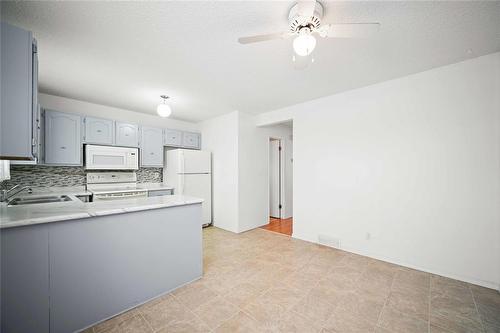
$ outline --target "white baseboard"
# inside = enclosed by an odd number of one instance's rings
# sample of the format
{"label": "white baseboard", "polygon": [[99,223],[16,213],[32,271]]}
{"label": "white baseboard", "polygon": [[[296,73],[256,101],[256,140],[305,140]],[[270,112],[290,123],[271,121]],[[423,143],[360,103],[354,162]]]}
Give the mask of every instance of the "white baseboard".
{"label": "white baseboard", "polygon": [[[494,289],[500,291],[500,283],[497,283],[463,276],[426,267],[410,264],[397,259],[379,255],[365,251],[361,251],[357,249],[353,248],[346,247],[342,247],[341,250],[375,259],[406,267],[449,278],[488,288]],[[313,243],[319,244],[317,235],[307,234],[301,234],[294,232],[291,237],[294,238]]]}

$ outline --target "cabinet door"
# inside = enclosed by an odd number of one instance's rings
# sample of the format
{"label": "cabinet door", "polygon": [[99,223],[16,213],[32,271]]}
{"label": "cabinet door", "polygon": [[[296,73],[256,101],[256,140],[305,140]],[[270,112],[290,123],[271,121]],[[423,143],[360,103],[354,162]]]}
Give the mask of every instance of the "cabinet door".
{"label": "cabinet door", "polygon": [[158,128],[146,127],[142,127],[141,146],[141,166],[156,166],[160,167],[163,166],[163,130]]}
{"label": "cabinet door", "polygon": [[183,140],[182,145],[187,148],[191,148],[200,149],[200,144],[201,138],[199,133],[184,132],[183,135]]}
{"label": "cabinet door", "polygon": [[48,263],[49,257],[49,224],[38,224],[29,226],[3,229],[0,235],[1,253],[1,298],[2,318],[0,331],[5,333],[14,332],[32,332],[49,333],[49,267]]}
{"label": "cabinet door", "polygon": [[138,125],[124,123],[116,122],[116,127],[115,134],[116,132],[115,143],[116,145],[121,146],[138,147],[139,142],[138,141]]}
{"label": "cabinet door", "polygon": [[85,125],[85,137],[84,139],[86,143],[103,144],[109,144],[109,145],[113,143],[113,122],[112,120],[89,117],[86,117],[84,121]]}
{"label": "cabinet door", "polygon": [[0,35],[0,74],[0,158],[14,160],[35,160],[32,149],[36,144],[33,137],[33,113],[36,113],[36,108],[32,107],[36,104],[37,70],[36,44],[30,32],[17,27],[1,22]]}
{"label": "cabinet door", "polygon": [[45,163],[50,164],[73,165],[81,165],[81,150],[82,146],[81,137],[81,117],[77,115],[68,114],[60,112],[46,110],[45,113]]}
{"label": "cabinet door", "polygon": [[169,146],[180,147],[182,144],[182,132],[177,130],[167,129],[166,128],[165,139],[165,145]]}

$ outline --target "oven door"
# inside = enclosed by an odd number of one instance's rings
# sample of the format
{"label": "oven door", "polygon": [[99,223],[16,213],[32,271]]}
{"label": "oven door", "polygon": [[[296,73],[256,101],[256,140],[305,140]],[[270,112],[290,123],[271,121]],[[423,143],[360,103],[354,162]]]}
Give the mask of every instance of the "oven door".
{"label": "oven door", "polygon": [[138,148],[129,148],[108,146],[86,145],[85,148],[85,168],[89,170],[138,170]]}

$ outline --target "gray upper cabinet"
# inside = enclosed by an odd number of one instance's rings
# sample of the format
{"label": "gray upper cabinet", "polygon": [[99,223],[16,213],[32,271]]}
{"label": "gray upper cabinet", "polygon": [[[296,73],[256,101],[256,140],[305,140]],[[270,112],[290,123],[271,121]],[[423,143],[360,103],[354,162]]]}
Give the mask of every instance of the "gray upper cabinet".
{"label": "gray upper cabinet", "polygon": [[116,122],[115,136],[115,144],[119,146],[138,147],[139,144],[138,127],[137,125],[131,124],[126,123]]}
{"label": "gray upper cabinet", "polygon": [[82,160],[81,121],[81,117],[77,115],[63,113],[61,112],[46,110],[45,113],[45,163],[48,164],[71,165],[82,165]]}
{"label": "gray upper cabinet", "polygon": [[142,127],[141,134],[141,166],[148,166],[163,167],[163,130],[159,128],[147,127]]}
{"label": "gray upper cabinet", "polygon": [[201,143],[201,137],[199,133],[183,132],[183,138],[182,143],[183,147],[189,148],[200,149]]}
{"label": "gray upper cabinet", "polygon": [[112,120],[97,118],[89,117],[85,117],[84,121],[85,129],[84,141],[87,143],[98,144],[109,145],[113,144],[114,128],[114,123]]}
{"label": "gray upper cabinet", "polygon": [[0,32],[1,83],[0,124],[0,159],[19,160],[35,160],[37,148],[36,125],[38,73],[38,66],[36,42],[30,32],[2,22]]}
{"label": "gray upper cabinet", "polygon": [[179,147],[182,146],[182,132],[178,130],[169,129],[165,129],[165,140],[164,144],[167,146]]}

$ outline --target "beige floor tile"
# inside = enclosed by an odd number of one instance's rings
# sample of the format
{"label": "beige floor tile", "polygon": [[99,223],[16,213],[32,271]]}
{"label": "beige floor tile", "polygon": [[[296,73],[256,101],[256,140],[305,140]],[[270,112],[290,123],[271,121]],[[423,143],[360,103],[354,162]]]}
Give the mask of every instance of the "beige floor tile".
{"label": "beige floor tile", "polygon": [[373,280],[367,277],[365,277],[360,279],[357,283],[355,290],[360,293],[368,297],[378,300],[385,301],[389,297],[391,290],[391,285],[384,282],[380,282],[376,280]]}
{"label": "beige floor tile", "polygon": [[362,332],[372,332],[375,328],[376,321],[371,320],[367,317],[360,315],[360,311],[351,311],[349,306],[338,306],[328,320],[324,325],[324,332],[336,332],[334,333],[344,332],[348,333],[349,332],[355,333]]}
{"label": "beige floor tile", "polygon": [[193,310],[205,303],[217,297],[217,294],[205,285],[202,280],[198,281],[184,287],[173,292],[173,294],[177,300],[183,304],[191,310]]}
{"label": "beige floor tile", "polygon": [[430,293],[430,283],[431,275],[428,273],[418,271],[409,269],[400,269],[398,273],[397,273],[393,282],[392,288],[393,290],[413,292],[419,294],[423,293],[428,294]]}
{"label": "beige floor tile", "polygon": [[390,307],[384,307],[381,314],[379,319],[378,326],[379,326],[395,333],[423,333],[428,332],[428,322],[410,316],[400,312]]}
{"label": "beige floor tile", "polygon": [[322,283],[323,285],[327,285],[332,288],[340,290],[352,290],[356,289],[357,285],[362,273],[358,270],[349,266],[338,266],[340,267],[335,267],[330,271],[328,275],[323,278]]}
{"label": "beige floor tile", "polygon": [[483,323],[491,326],[500,327],[500,308],[486,305],[482,304],[477,305],[480,316],[481,320],[482,318]]}
{"label": "beige floor tile", "polygon": [[448,296],[444,294],[436,294],[431,297],[431,303],[430,310],[432,314],[443,316],[450,319],[457,318],[463,318],[479,322],[479,315],[477,311],[476,306],[471,298],[460,298]]}
{"label": "beige floor tile", "polygon": [[316,333],[320,332],[321,328],[318,324],[314,322],[309,320],[305,317],[300,314],[290,311],[288,311],[281,316],[282,317],[274,318],[273,320],[262,323],[259,322],[259,331],[262,332],[305,333]]}
{"label": "beige floor tile", "polygon": [[143,316],[150,325],[155,331],[162,328],[167,326],[175,322],[183,322],[188,320],[194,317],[194,314],[188,310],[180,303],[173,297],[163,299],[161,302],[159,302],[153,305],[146,304],[142,306],[138,309]]}
{"label": "beige floor tile", "polygon": [[257,303],[262,304],[268,303],[275,304],[280,306],[284,309],[288,309],[295,305],[305,294],[303,290],[296,289],[287,287],[277,287],[268,290],[259,296],[256,300]]}
{"label": "beige floor tile", "polygon": [[469,318],[445,316],[439,314],[433,313],[431,310],[430,317],[430,322],[431,326],[439,327],[439,328],[455,333],[468,333],[483,332],[483,327],[480,321],[476,319],[469,319]]}
{"label": "beige floor tile", "polygon": [[431,278],[431,294],[435,294],[437,293],[459,298],[468,298],[472,297],[471,292],[467,283],[455,280],[440,276],[433,275]]}
{"label": "beige floor tile", "polygon": [[208,326],[201,322],[199,319],[193,317],[187,320],[186,319],[182,320],[176,320],[171,322],[161,329],[154,333],[208,333],[211,331]]}
{"label": "beige floor tile", "polygon": [[350,313],[355,316],[366,320],[370,322],[376,323],[384,306],[384,302],[381,300],[374,299],[366,296],[366,295],[356,292],[349,292],[343,296],[342,300],[338,304],[335,313]]}
{"label": "beige floor tile", "polygon": [[493,307],[500,309],[500,293],[496,290],[479,286],[470,285],[476,303],[485,305]]}
{"label": "beige floor tile", "polygon": [[316,274],[306,273],[302,273],[301,271],[297,271],[288,277],[283,280],[283,284],[289,287],[294,288],[298,290],[309,291],[319,283],[319,278]]}
{"label": "beige floor tile", "polygon": [[375,333],[392,333],[392,332],[385,328],[379,326],[375,326],[374,330],[372,331]]}
{"label": "beige floor tile", "polygon": [[429,320],[429,305],[430,299],[428,294],[421,294],[396,291],[392,290],[390,295],[387,301],[387,306],[390,306],[399,311],[422,320],[427,321]]}
{"label": "beige floor tile", "polygon": [[452,333],[454,332],[445,329],[438,326],[432,325],[430,325],[429,328],[429,333]]}
{"label": "beige floor tile", "polygon": [[153,331],[148,324],[140,314],[138,314],[126,320],[121,322],[110,328],[101,332],[103,333],[152,333]]}
{"label": "beige floor tile", "polygon": [[494,326],[486,324],[484,325],[485,331],[487,333],[500,333],[500,326]]}
{"label": "beige floor tile", "polygon": [[233,288],[223,295],[224,299],[238,307],[242,308],[247,304],[255,300],[262,293],[262,289],[249,282],[245,282],[237,285]]}
{"label": "beige floor tile", "polygon": [[126,312],[94,326],[93,329],[95,333],[99,333],[110,330],[110,329],[115,327],[121,323],[136,316],[138,313],[136,309],[132,309],[132,310]]}
{"label": "beige floor tile", "polygon": [[313,289],[294,306],[292,308],[293,311],[299,313],[304,316],[310,320],[321,324],[327,321],[330,316],[332,315],[336,305],[329,302],[329,300],[317,290]]}
{"label": "beige floor tile", "polygon": [[261,303],[253,302],[246,305],[242,310],[249,315],[258,322],[260,327],[268,327],[273,326],[275,321],[285,315],[289,310],[282,306],[278,304],[266,302]]}
{"label": "beige floor tile", "polygon": [[212,329],[216,328],[218,326],[225,321],[229,319],[240,311],[239,308],[223,299],[222,297],[218,297],[206,303],[197,308],[194,312],[206,325]]}
{"label": "beige floor tile", "polygon": [[213,331],[216,333],[248,333],[259,332],[259,327],[257,321],[252,318],[243,312],[239,312],[239,313],[228,320],[224,322],[218,327]]}

